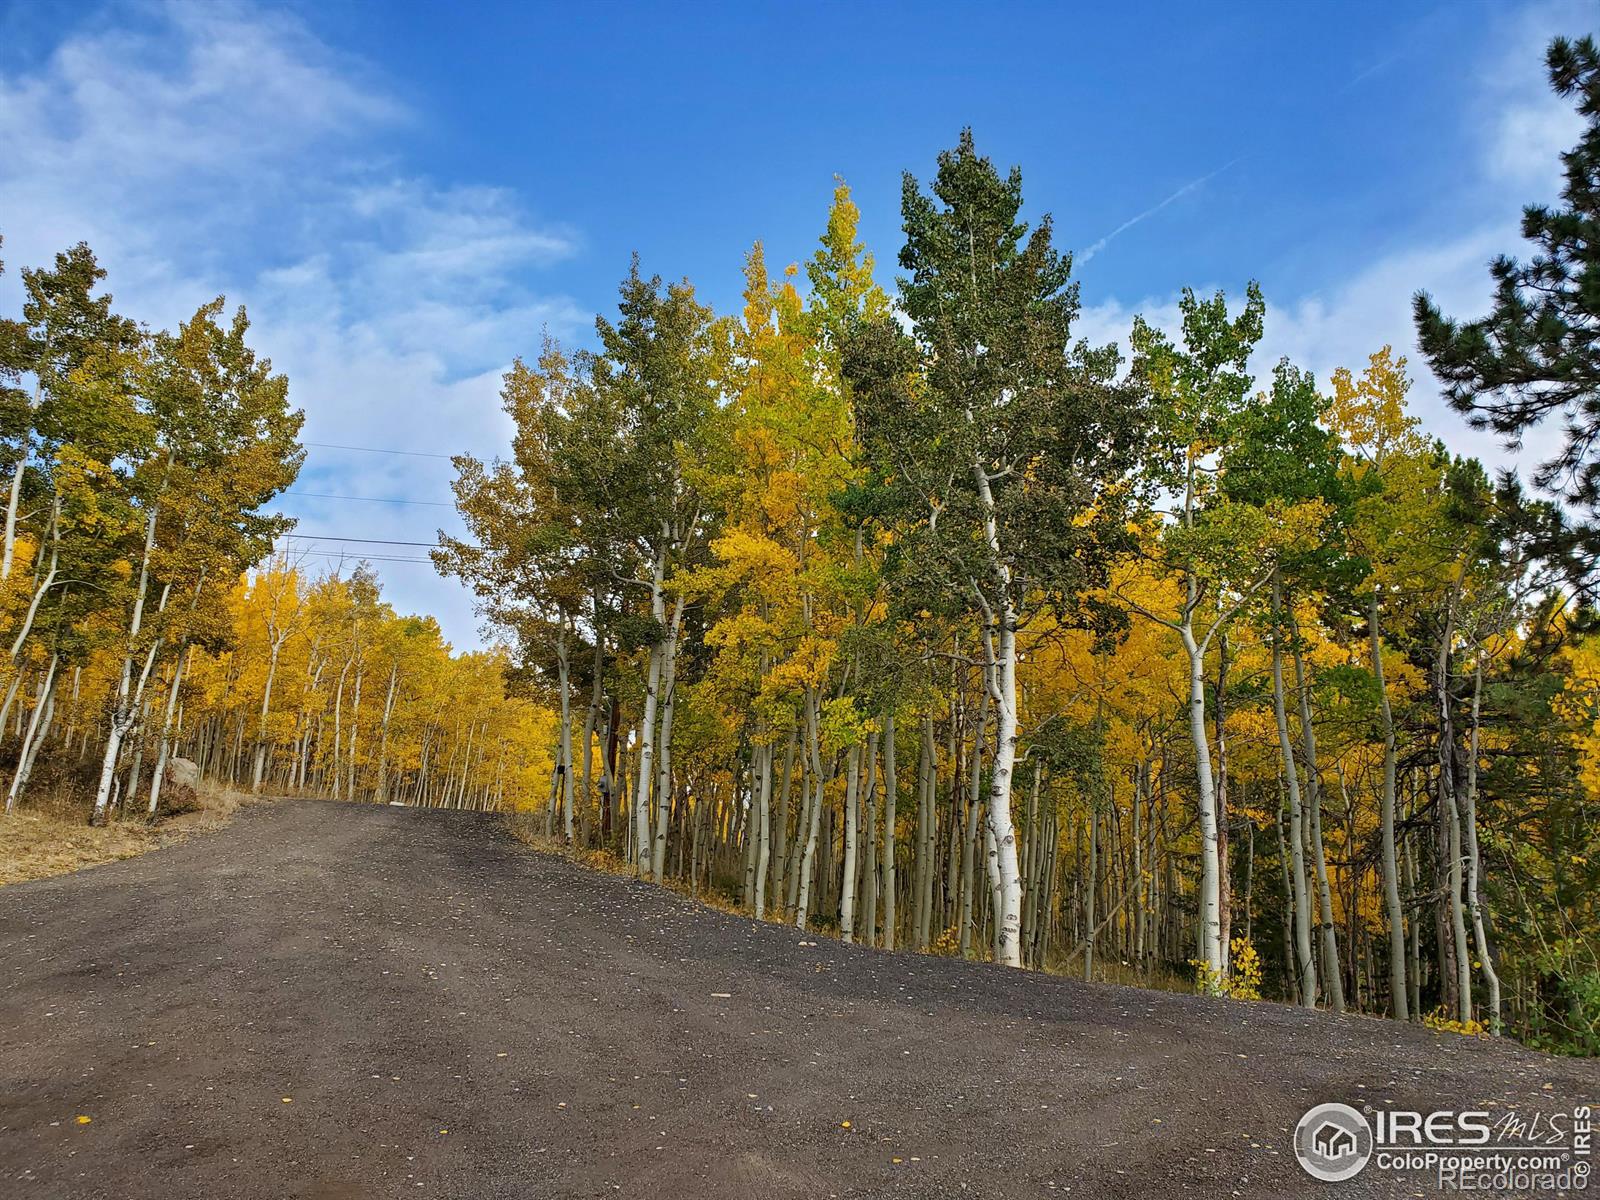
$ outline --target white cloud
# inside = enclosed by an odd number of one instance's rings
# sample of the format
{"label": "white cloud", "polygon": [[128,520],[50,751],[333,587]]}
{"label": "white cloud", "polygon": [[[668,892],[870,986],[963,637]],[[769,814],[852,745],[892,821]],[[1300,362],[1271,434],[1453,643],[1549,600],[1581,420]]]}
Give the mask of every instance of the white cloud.
{"label": "white cloud", "polygon": [[[1578,36],[1589,29],[1593,18],[1592,5],[1556,1],[1529,9],[1501,25],[1498,54],[1478,74],[1480,109],[1478,119],[1487,130],[1485,160],[1488,176],[1494,183],[1527,192],[1531,187],[1553,197],[1559,188],[1561,173],[1560,154],[1575,144],[1584,125],[1571,100],[1560,97],[1549,87],[1544,52],[1555,35]],[[1523,202],[1543,197],[1532,193],[1523,196]]]}
{"label": "white cloud", "polygon": [[[1489,292],[1487,263],[1516,242],[1517,226],[1509,222],[1427,246],[1381,256],[1327,290],[1291,297],[1265,291],[1267,311],[1263,337],[1251,362],[1259,386],[1265,386],[1274,365],[1283,357],[1315,374],[1325,387],[1336,367],[1363,370],[1369,356],[1387,344],[1408,358],[1412,380],[1411,407],[1427,431],[1443,439],[1452,451],[1478,457],[1492,467],[1517,466],[1526,479],[1536,463],[1558,445],[1559,427],[1551,426],[1531,431],[1520,453],[1507,452],[1495,435],[1472,428],[1443,401],[1437,384],[1415,344],[1411,302],[1416,290],[1428,291],[1447,313],[1471,315],[1486,307]],[[1128,354],[1128,336],[1136,313],[1174,338],[1182,331],[1177,296],[1152,297],[1131,306],[1113,300],[1084,308],[1075,331],[1097,345],[1116,340]],[[1216,286],[1196,287],[1197,294],[1210,295]]]}
{"label": "white cloud", "polygon": [[[1543,51],[1556,33],[1577,34],[1589,27],[1589,9],[1565,2],[1527,9],[1505,24],[1493,55],[1479,70],[1480,107],[1469,119],[1482,133],[1478,179],[1497,218],[1440,234],[1439,238],[1355,264],[1330,287],[1289,295],[1264,282],[1267,313],[1264,335],[1252,365],[1261,383],[1282,356],[1314,372],[1325,385],[1337,366],[1361,371],[1369,355],[1387,344],[1408,357],[1413,382],[1410,405],[1425,427],[1456,452],[1477,456],[1492,468],[1513,466],[1526,478],[1560,444],[1562,429],[1552,421],[1527,433],[1520,451],[1508,451],[1494,434],[1473,429],[1442,400],[1439,387],[1416,346],[1411,304],[1416,291],[1427,291],[1447,314],[1467,318],[1486,312],[1491,300],[1490,261],[1501,253],[1523,254],[1519,216],[1525,202],[1554,199],[1561,188],[1560,153],[1575,143],[1583,124],[1570,103],[1550,91]],[[1146,298],[1135,305],[1112,300],[1084,308],[1076,332],[1097,344],[1116,340],[1126,353],[1134,313],[1175,337],[1181,328],[1176,294]],[[1197,293],[1210,294],[1216,286],[1196,286]]]}
{"label": "white cloud", "polygon": [[[34,67],[0,69],[0,225],[8,267],[39,264],[81,239],[100,255],[121,312],[169,327],[219,291],[251,310],[254,344],[290,376],[292,401],[307,412],[306,440],[437,453],[493,453],[507,442],[497,397],[499,375],[515,353],[536,351],[542,327],[569,334],[584,318],[569,300],[529,290],[528,274],[576,252],[579,239],[569,227],[533,220],[513,194],[488,186],[445,186],[404,172],[374,148],[406,128],[409,113],[361,61],[336,54],[291,17],[232,3],[188,4],[173,0],[132,9],[133,22],[92,18]],[[387,456],[314,448],[296,490],[393,499],[449,500],[450,463],[440,458]],[[455,518],[448,508],[286,499],[304,530],[421,542]],[[458,645],[478,641],[466,592],[419,564],[383,564],[388,594],[397,607],[433,612]],[[14,269],[0,279],[0,308],[16,310],[21,288]],[[422,547],[372,548],[372,554],[423,557]]]}

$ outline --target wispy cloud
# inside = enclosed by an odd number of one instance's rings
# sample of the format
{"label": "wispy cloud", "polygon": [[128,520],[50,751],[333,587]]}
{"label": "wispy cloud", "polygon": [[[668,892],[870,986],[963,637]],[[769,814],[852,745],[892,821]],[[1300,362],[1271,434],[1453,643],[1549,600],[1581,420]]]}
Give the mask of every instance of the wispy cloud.
{"label": "wispy cloud", "polygon": [[1543,188],[1546,196],[1522,195],[1523,202],[1553,198],[1561,170],[1559,155],[1577,142],[1584,123],[1570,100],[1557,96],[1548,85],[1543,59],[1550,39],[1556,32],[1576,37],[1592,29],[1594,13],[1592,6],[1560,0],[1522,12],[1502,31],[1500,58],[1487,64],[1476,74],[1481,106],[1476,116],[1487,132],[1486,164],[1491,182],[1513,188]]}
{"label": "wispy cloud", "polygon": [[[335,52],[292,17],[235,3],[194,4],[172,1],[98,13],[34,66],[0,65],[0,222],[8,271],[0,280],[0,312],[17,310],[20,266],[40,264],[77,240],[88,240],[107,267],[120,310],[167,327],[219,292],[250,308],[254,343],[290,376],[292,401],[307,412],[306,438],[313,441],[431,451],[491,453],[505,444],[505,418],[495,397],[500,374],[514,355],[536,349],[542,327],[571,334],[585,319],[570,299],[538,290],[538,269],[579,252],[580,236],[568,225],[535,218],[521,197],[498,187],[436,180],[404,169],[391,149],[414,118],[367,63]],[[447,500],[450,466],[443,460],[313,450],[300,489],[341,495]],[[287,500],[307,531],[414,540],[428,539],[447,509]],[[473,642],[475,623],[466,594],[422,565],[385,570],[396,606],[435,612],[457,642]]]}

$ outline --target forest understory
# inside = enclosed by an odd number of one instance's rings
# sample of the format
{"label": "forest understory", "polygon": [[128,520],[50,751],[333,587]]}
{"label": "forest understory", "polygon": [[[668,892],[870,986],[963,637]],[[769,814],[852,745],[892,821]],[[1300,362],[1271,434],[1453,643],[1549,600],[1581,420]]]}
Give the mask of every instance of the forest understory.
{"label": "forest understory", "polygon": [[41,773],[39,792],[27,807],[0,823],[0,886],[65,874],[174,845],[194,835],[212,832],[227,824],[241,806],[257,801],[254,796],[206,783],[197,789],[169,785],[168,800],[153,819],[147,814],[91,826],[88,819],[92,806],[91,780],[81,771],[73,778],[61,779],[55,771]]}

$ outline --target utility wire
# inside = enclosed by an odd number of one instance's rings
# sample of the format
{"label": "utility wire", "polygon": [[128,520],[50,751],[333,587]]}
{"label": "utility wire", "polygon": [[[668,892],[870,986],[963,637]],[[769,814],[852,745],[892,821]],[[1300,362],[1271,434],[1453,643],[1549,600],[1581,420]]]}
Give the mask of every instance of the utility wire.
{"label": "utility wire", "polygon": [[359,559],[359,561],[389,563],[403,563],[432,565],[431,560],[426,559],[386,556],[342,554],[331,552],[309,552],[299,557],[321,557],[325,559],[340,561],[349,561]]}
{"label": "utility wire", "polygon": [[432,452],[425,452],[351,445],[308,442],[301,443],[309,447],[338,450],[444,459],[449,460],[456,456]]}
{"label": "utility wire", "polygon": [[434,548],[439,544],[434,541],[411,541],[338,536],[334,535],[319,535],[290,532],[283,536],[290,538],[384,545],[411,546]]}
{"label": "utility wire", "polygon": [[[436,541],[418,541],[290,532],[283,535],[285,539],[312,540],[378,546],[413,547],[433,549],[439,545]],[[339,549],[303,548],[295,552],[303,556],[342,560],[359,557],[369,562],[432,565],[432,559],[378,554],[358,554]],[[285,495],[322,499],[443,507],[455,507],[449,503],[441,502],[297,492],[286,492]],[[319,443],[304,444],[329,448],[441,458],[452,456],[418,452],[349,446],[335,446]]]}
{"label": "utility wire", "polygon": [[282,495],[317,499],[405,505],[426,506],[453,508],[454,504],[447,502],[371,497],[364,497],[296,491],[287,491]]}

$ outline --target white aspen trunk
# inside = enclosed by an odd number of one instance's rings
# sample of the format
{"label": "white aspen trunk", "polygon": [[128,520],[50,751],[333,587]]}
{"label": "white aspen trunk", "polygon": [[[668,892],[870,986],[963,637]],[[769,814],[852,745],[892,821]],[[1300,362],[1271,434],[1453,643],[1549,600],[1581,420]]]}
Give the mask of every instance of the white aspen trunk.
{"label": "white aspen trunk", "polygon": [[134,743],[133,756],[127,775],[127,781],[122,794],[131,801],[136,796],[142,773],[143,758],[147,739],[144,734],[148,716],[148,699],[140,705],[133,729],[139,734]]}
{"label": "white aspen trunk", "polygon": [[[795,818],[793,834],[789,841],[786,857],[785,890],[788,912],[792,915],[797,905],[799,882],[803,857],[805,832],[809,821],[810,802],[809,737],[805,745],[799,747],[800,760],[799,779],[799,800]],[[785,809],[787,810],[787,795],[790,788],[790,781],[786,774],[785,787]],[[796,730],[793,735],[797,746],[804,731]]]}
{"label": "white aspen trunk", "polygon": [[1020,921],[1021,905],[1021,887],[1015,831],[1010,806],[1013,775],[1019,737],[1016,678],[1015,616],[1008,601],[1001,609],[998,674],[999,695],[995,698],[996,742],[988,810],[989,826],[996,844],[1000,907],[996,915],[996,940],[998,960],[1005,966],[1021,967]]}
{"label": "white aspen trunk", "polygon": [[[1202,874],[1197,945],[1199,956],[1214,978],[1221,978],[1226,969],[1226,959],[1221,940],[1221,865],[1216,789],[1206,725],[1204,659],[1210,633],[1204,641],[1196,640],[1193,622],[1200,598],[1199,582],[1192,569],[1185,572],[1185,602],[1178,630],[1186,652],[1189,670],[1189,731],[1195,755],[1201,840]],[[1183,526],[1193,528],[1196,493],[1196,451],[1192,444],[1186,450]],[[1223,624],[1220,617],[1212,632]]]}
{"label": "white aspen trunk", "polygon": [[42,401],[42,385],[36,381],[34,394],[29,406],[29,416],[22,435],[16,464],[9,482],[5,520],[3,549],[0,553],[0,581],[8,580],[14,564],[16,534],[22,484],[30,451],[31,431],[35,413]]}
{"label": "white aspen trunk", "polygon": [[[594,740],[598,730],[601,680],[597,675],[594,684],[594,693],[591,703],[586,707],[584,723],[580,734],[582,767],[579,777],[579,795],[583,813],[587,814],[595,809],[593,781]],[[578,822],[581,839],[587,840],[587,834],[584,830],[587,818]]]}
{"label": "white aspen trunk", "polygon": [[143,551],[137,588],[129,626],[128,638],[107,737],[90,823],[98,826],[105,822],[110,801],[116,765],[122,742],[137,712],[138,704],[131,695],[133,666],[137,640],[142,628],[145,603],[149,580],[150,559],[153,551],[160,503],[153,503],[147,517]]}
{"label": "white aspen trunk", "polygon": [[[42,579],[37,583],[19,630],[9,648],[9,658],[13,663],[17,661],[20,652],[30,633],[44,596],[54,584],[58,573],[60,541],[59,534],[60,500],[58,495],[53,502],[50,526],[50,536],[52,544],[49,567]],[[0,730],[4,726],[16,693],[15,683],[20,677],[20,672],[14,677],[13,685],[8,691],[3,705],[0,705]],[[76,672],[75,674],[74,699],[76,696]]]}
{"label": "white aspen trunk", "polygon": [[[1229,791],[1230,784],[1229,743],[1226,732],[1227,714],[1227,684],[1230,665],[1227,631],[1223,627],[1217,637],[1218,655],[1215,711],[1211,722],[1216,741],[1216,772],[1219,874],[1219,908],[1220,916],[1219,943],[1225,972],[1231,973],[1232,914],[1233,902],[1229,840]],[[1120,835],[1114,800],[1108,819],[1108,829],[1113,839]],[[1219,596],[1217,607],[1220,615],[1224,608]],[[1112,854],[1117,853],[1113,844]]]}
{"label": "white aspen trunk", "polygon": [[1088,819],[1089,828],[1087,868],[1084,883],[1084,980],[1093,981],[1093,965],[1097,928],[1096,900],[1097,896],[1099,815],[1097,808],[1091,807]]}
{"label": "white aspen trunk", "polygon": [[353,691],[350,725],[349,750],[347,763],[348,773],[347,795],[350,800],[356,800],[358,734],[359,730],[359,716],[364,675],[364,662],[358,660]]}
{"label": "white aspen trunk", "polygon": [[1272,653],[1273,703],[1289,806],[1288,839],[1291,858],[1291,879],[1294,910],[1294,946],[1300,989],[1300,1002],[1303,1007],[1315,1008],[1317,995],[1317,974],[1312,951],[1309,888],[1304,857],[1304,823],[1297,765],[1289,732],[1286,708],[1282,658],[1281,588],[1275,575],[1272,596],[1273,630]]}
{"label": "white aspen trunk", "polygon": [[[15,662],[31,630],[44,595],[54,584],[58,571],[53,553],[51,565],[33,594],[21,625],[8,651],[8,656],[11,661]],[[0,724],[4,723],[4,716],[0,714]]]}
{"label": "white aspen trunk", "polygon": [[863,815],[863,827],[861,881],[860,889],[861,921],[864,943],[870,946],[877,944],[877,922],[880,899],[879,885],[877,773],[879,732],[874,730],[868,733],[866,744],[866,776],[862,795]]}
{"label": "white aspen trunk", "polygon": [[1299,643],[1297,626],[1291,607],[1289,613],[1298,700],[1305,757],[1306,785],[1309,794],[1310,824],[1314,866],[1319,905],[1320,940],[1322,953],[1323,980],[1331,1009],[1338,1014],[1344,1012],[1345,1006],[1342,977],[1321,819],[1322,800],[1321,781],[1310,699],[1310,682]]}
{"label": "white aspen trunk", "polygon": [[122,741],[139,720],[144,692],[162,643],[159,638],[152,643],[146,656],[144,665],[131,689],[125,717],[120,718],[114,713],[111,721],[106,754],[103,761],[100,786],[90,823],[98,825],[105,822],[108,807],[113,803],[113,789],[116,785],[115,768]]}
{"label": "white aspen trunk", "polygon": [[455,797],[455,808],[460,809],[465,807],[467,794],[472,752],[477,729],[477,723],[474,716],[468,723],[468,736],[462,756]]}
{"label": "white aspen trunk", "polygon": [[387,690],[380,731],[380,744],[378,756],[375,801],[380,804],[387,803],[389,791],[389,779],[387,749],[392,716],[398,683],[398,661],[392,663],[390,680]]}
{"label": "white aspen trunk", "polygon": [[257,734],[252,774],[252,793],[259,793],[262,786],[265,768],[267,745],[267,729],[276,671],[283,642],[283,638],[274,638],[270,646],[268,671],[264,685],[263,696],[258,718]]}
{"label": "white aspen trunk", "polygon": [[1000,546],[996,511],[988,474],[979,461],[973,467],[985,532],[998,587],[997,630],[998,653],[993,656],[991,684],[996,726],[996,740],[988,807],[989,828],[995,840],[1000,902],[995,918],[997,960],[1006,966],[1021,967],[1021,884],[1015,831],[1011,810],[1011,791],[1019,734],[1016,670],[1016,636],[1018,615],[1014,606],[1012,576]]}
{"label": "white aspen trunk", "polygon": [[937,832],[936,816],[934,811],[937,755],[934,722],[931,714],[924,714],[921,723],[922,740],[918,774],[919,801],[917,821],[914,874],[915,904],[912,931],[913,949],[926,952],[930,941],[932,895],[935,865],[932,860]]}
{"label": "white aspen trunk", "polygon": [[[1422,1013],[1421,992],[1421,956],[1422,925],[1419,909],[1418,916],[1411,920],[1407,948],[1408,959],[1407,986],[1410,1011],[1419,1019]],[[1416,854],[1411,842],[1407,841],[1403,847],[1404,852],[1402,858],[1407,892],[1415,905],[1419,888],[1419,871]]]}
{"label": "white aspen trunk", "polygon": [[[601,726],[601,712],[604,695],[604,637],[600,634],[597,619],[595,632],[590,701],[587,707],[582,733],[582,769],[580,794],[583,812],[594,811],[593,778],[594,739]],[[579,830],[580,840],[588,841],[588,836],[580,820]],[[599,612],[598,601],[593,611]],[[602,783],[608,790],[609,781]],[[604,823],[604,813],[599,820]],[[608,795],[603,803],[609,803]]]}
{"label": "white aspen trunk", "polygon": [[770,815],[774,753],[773,746],[768,742],[758,748],[757,823],[757,849],[753,883],[753,911],[757,920],[763,919],[765,915],[766,886],[770,863]]}
{"label": "white aspen trunk", "polygon": [[1146,908],[1144,902],[1145,884],[1144,880],[1143,843],[1140,826],[1144,794],[1145,763],[1139,762],[1133,770],[1132,819],[1132,835],[1130,841],[1132,856],[1132,901],[1133,953],[1135,965],[1142,969],[1145,962],[1145,930]]}
{"label": "white aspen trunk", "polygon": [[681,594],[677,598],[663,649],[663,660],[660,684],[662,693],[659,742],[657,746],[657,783],[655,801],[654,837],[651,852],[651,875],[657,882],[664,880],[672,793],[671,768],[671,742],[673,718],[675,709],[675,686],[676,664],[685,599]]}
{"label": "white aspen trunk", "polygon": [[41,722],[53,701],[59,656],[53,653],[50,658],[47,672],[40,689],[39,699],[33,710],[21,746],[17,768],[8,792],[5,809],[7,815],[14,811],[17,799],[26,783],[40,738]]}
{"label": "white aspen trunk", "polygon": [[[314,735],[319,749],[324,719],[320,704],[315,723],[315,736],[311,719],[309,700],[317,697],[320,692],[320,683],[329,660],[327,656],[319,654],[320,640],[313,641],[307,665],[308,678],[303,688],[301,713],[305,728],[302,738],[299,764],[297,768],[297,790],[303,791],[311,777],[314,768],[311,759]],[[424,740],[423,762],[426,763],[426,740]]]}
{"label": "white aspen trunk", "polygon": [[3,555],[0,555],[0,581],[9,579],[14,560],[17,520],[21,487],[25,466],[27,448],[25,440],[22,453],[10,479],[5,520]]}
{"label": "white aspen trunk", "polygon": [[1034,966],[1033,951],[1038,912],[1040,847],[1038,806],[1041,772],[1035,769],[1028,795],[1026,834],[1022,856],[1022,873],[1024,882],[1022,935],[1024,966]]}
{"label": "white aspen trunk", "polygon": [[52,730],[57,709],[56,699],[59,692],[61,674],[57,672],[53,685],[46,695],[43,718],[22,769],[18,791],[18,798],[26,790],[39,755]]}
{"label": "white aspen trunk", "polygon": [[[1002,899],[1000,879],[998,868],[998,850],[991,827],[985,822],[983,828],[984,844],[991,917],[1001,912]],[[1023,939],[1024,912],[1019,912],[1019,945],[1024,961],[1018,964],[1026,966],[1026,943]],[[1018,909],[1026,910],[1027,878],[1019,869],[1021,896]],[[996,937],[1000,927],[996,923],[991,931],[991,955],[998,961],[1000,949]]]}
{"label": "white aspen trunk", "polygon": [[[742,819],[735,822],[736,828],[742,823],[744,834],[741,856],[742,860],[739,895],[740,902],[753,912],[755,883],[754,876],[758,850],[756,831],[757,815],[757,793],[759,789],[759,750],[752,747],[752,765],[749,773],[741,769],[734,769],[732,783],[733,801]],[[751,778],[746,785],[746,774]],[[683,858],[680,847],[680,865]]]}
{"label": "white aspen trunk", "polygon": [[772,845],[770,890],[774,907],[782,909],[785,902],[784,886],[789,874],[789,847],[788,830],[794,761],[799,732],[791,727],[787,739],[781,775],[778,782],[779,801],[776,819],[773,823],[770,840]]}
{"label": "white aspen trunk", "polygon": [[[633,818],[634,842],[633,849],[636,868],[641,877],[648,878],[653,861],[650,855],[650,789],[654,779],[655,761],[656,714],[663,663],[665,637],[652,648],[647,672],[646,689],[640,727],[640,747]],[[665,627],[665,607],[663,591],[666,563],[665,539],[662,548],[658,552],[653,563],[651,589],[651,611],[658,623]]]}
{"label": "white aspen trunk", "polygon": [[1477,952],[1489,993],[1489,1025],[1493,1036],[1501,1036],[1503,1024],[1500,980],[1494,966],[1492,948],[1488,940],[1479,893],[1479,880],[1481,864],[1477,830],[1476,809],[1483,673],[1483,656],[1480,650],[1475,667],[1469,746],[1468,775],[1463,800],[1466,841],[1467,904]]}
{"label": "white aspen trunk", "polygon": [[[1439,769],[1438,783],[1441,815],[1447,824],[1440,832],[1443,850],[1448,857],[1442,872],[1448,883],[1447,920],[1454,960],[1457,1019],[1465,1025],[1472,1020],[1471,965],[1462,892],[1464,883],[1463,863],[1464,851],[1455,768],[1456,747],[1450,693],[1450,663],[1456,624],[1456,606],[1459,601],[1466,567],[1464,557],[1446,605],[1445,619],[1436,654],[1434,685],[1439,712]],[[1440,929],[1441,943],[1447,931]],[[1446,964],[1441,961],[1441,975]]]}
{"label": "white aspen trunk", "polygon": [[1472,965],[1469,950],[1464,906],[1462,900],[1464,851],[1461,818],[1457,798],[1453,789],[1444,789],[1449,825],[1449,849],[1450,857],[1448,874],[1450,926],[1454,945],[1458,1010],[1457,1019],[1465,1025],[1472,1020],[1473,1004],[1471,981]]}
{"label": "white aspen trunk", "polygon": [[[982,803],[982,752],[987,733],[993,690],[993,639],[987,632],[985,636],[989,660],[985,665],[984,683],[978,718],[973,732],[967,786],[968,807],[961,845],[960,884],[961,908],[959,943],[959,953],[964,959],[970,955],[974,923],[973,919],[975,882],[974,871]],[[993,839],[986,839],[986,870],[992,881],[995,872],[991,851]]]}
{"label": "white aspen trunk", "polygon": [[895,946],[896,904],[896,847],[895,843],[896,801],[895,724],[892,712],[885,717],[883,750],[885,798],[884,807],[884,843],[882,864],[883,886],[883,911],[881,945],[891,951]]}
{"label": "white aspen trunk", "polygon": [[171,734],[179,697],[183,675],[189,655],[189,644],[186,640],[179,648],[165,708],[154,775],[151,782],[148,809],[149,817],[154,818],[157,812],[171,746]]}
{"label": "white aspen trunk", "polygon": [[351,664],[348,658],[341,670],[335,697],[333,728],[331,772],[333,781],[333,799],[337,800],[342,798],[342,787],[343,775],[341,769],[343,747],[342,728],[342,707],[345,683]]}
{"label": "white aspen trunk", "polygon": [[1380,804],[1382,880],[1389,931],[1388,957],[1392,1016],[1399,1021],[1409,1021],[1404,914],[1400,894],[1395,830],[1396,818],[1396,746],[1394,724],[1384,674],[1378,590],[1375,586],[1369,599],[1369,637],[1375,683],[1378,689],[1380,725],[1383,741],[1382,785]]}
{"label": "white aspen trunk", "polygon": [[15,670],[5,696],[4,701],[0,703],[0,730],[3,730],[16,697],[19,692],[25,673],[21,670]]}
{"label": "white aspen trunk", "polygon": [[804,848],[799,864],[797,897],[795,903],[795,925],[803,931],[807,927],[810,893],[824,791],[819,741],[816,689],[807,689],[805,702],[807,749],[811,765]]}
{"label": "white aspen trunk", "polygon": [[859,838],[859,819],[858,812],[860,765],[860,748],[852,745],[848,751],[846,787],[843,876],[840,898],[840,927],[843,941],[851,944],[854,940],[856,893],[856,875]]}
{"label": "white aspen trunk", "polygon": [[1214,779],[1206,727],[1204,649],[1195,639],[1190,616],[1186,614],[1184,623],[1180,630],[1189,663],[1189,730],[1196,758],[1202,857],[1199,942],[1200,957],[1214,977],[1220,977],[1225,967],[1221,946],[1220,879],[1220,861]]}
{"label": "white aspen trunk", "polygon": [[556,640],[560,715],[560,729],[558,742],[559,764],[564,805],[563,812],[564,839],[569,846],[575,844],[574,801],[574,784],[572,776],[571,693],[566,621],[564,616]]}

